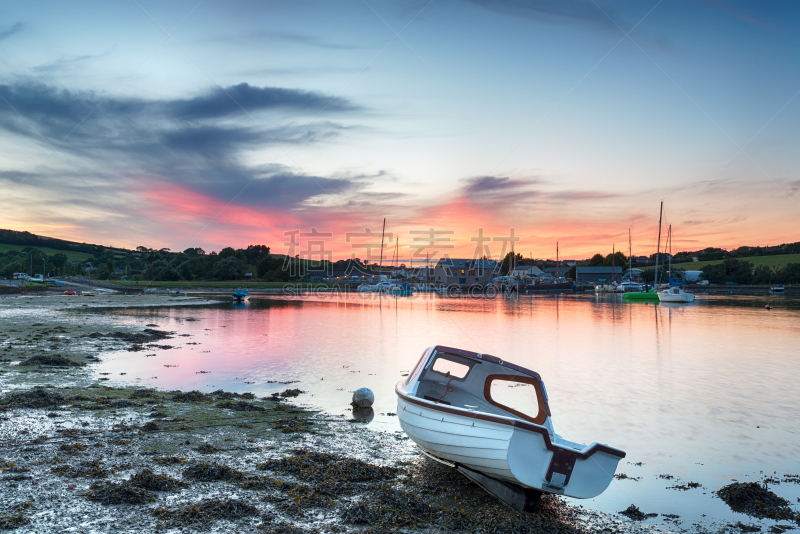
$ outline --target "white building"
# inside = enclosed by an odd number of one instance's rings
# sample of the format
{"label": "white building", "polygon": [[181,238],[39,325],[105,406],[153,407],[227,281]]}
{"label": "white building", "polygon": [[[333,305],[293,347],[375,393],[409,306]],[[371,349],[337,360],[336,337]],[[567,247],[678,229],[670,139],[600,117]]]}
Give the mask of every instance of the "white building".
{"label": "white building", "polygon": [[512,278],[522,279],[526,277],[535,278],[541,278],[545,276],[545,272],[535,266],[527,266],[519,266],[515,268],[512,272]]}

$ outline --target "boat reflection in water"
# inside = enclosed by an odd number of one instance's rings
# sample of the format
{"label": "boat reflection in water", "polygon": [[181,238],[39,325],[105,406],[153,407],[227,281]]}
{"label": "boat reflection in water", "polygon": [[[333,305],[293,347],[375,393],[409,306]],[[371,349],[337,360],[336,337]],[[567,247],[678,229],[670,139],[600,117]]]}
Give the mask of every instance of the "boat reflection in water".
{"label": "boat reflection in water", "polygon": [[537,373],[492,356],[441,346],[428,348],[408,378],[395,386],[398,399],[397,414],[402,428],[424,453],[438,461],[453,467],[517,510],[531,509],[544,491],[576,498],[592,498],[603,492],[612,481],[618,462],[626,456],[622,450],[596,443],[587,446],[566,440],[554,432],[545,386]]}

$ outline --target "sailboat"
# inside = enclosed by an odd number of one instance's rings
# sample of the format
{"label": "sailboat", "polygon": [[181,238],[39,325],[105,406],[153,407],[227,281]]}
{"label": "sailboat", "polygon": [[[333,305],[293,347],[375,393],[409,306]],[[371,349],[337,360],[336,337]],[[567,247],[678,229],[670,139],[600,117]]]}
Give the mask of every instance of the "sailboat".
{"label": "sailboat", "polygon": [[[655,289],[657,282],[654,277],[654,288],[642,290],[643,291],[631,291],[623,294],[623,300],[645,300],[643,301],[659,300],[659,297]],[[662,222],[663,212],[663,200],[661,203],[659,221],[658,238],[658,242],[656,258],[655,272],[657,277],[660,246],[660,242]]]}
{"label": "sailboat", "polygon": [[[555,282],[549,283],[546,282],[525,284],[521,286],[522,290],[527,292],[534,291],[567,290],[573,290],[574,286],[573,282],[561,277],[560,272],[559,245],[557,241],[557,264],[556,269],[557,269]],[[512,259],[513,257],[513,248],[512,250]]]}
{"label": "sailboat", "polygon": [[623,279],[623,280],[619,287],[622,289],[622,292],[640,291],[643,289],[642,288],[641,284],[632,281],[632,250],[630,228],[629,230],[629,264],[628,277]]}
{"label": "sailboat", "polygon": [[694,300],[695,296],[691,293],[687,293],[677,286],[672,286],[671,267],[672,254],[671,249],[672,240],[671,225],[669,227],[667,240],[669,244],[669,261],[668,280],[670,280],[670,288],[658,292],[658,297],[661,302],[667,302],[690,303]]}

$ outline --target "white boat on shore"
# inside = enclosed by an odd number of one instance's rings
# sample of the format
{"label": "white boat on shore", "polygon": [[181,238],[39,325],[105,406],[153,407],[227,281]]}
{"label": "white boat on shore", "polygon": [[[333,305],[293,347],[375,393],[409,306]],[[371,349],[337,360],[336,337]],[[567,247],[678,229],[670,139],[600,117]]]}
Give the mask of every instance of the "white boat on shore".
{"label": "white boat on shore", "polygon": [[397,414],[402,428],[424,453],[435,460],[453,467],[517,510],[529,509],[544,491],[576,498],[592,498],[603,492],[611,482],[618,463],[626,454],[621,450],[598,443],[585,445],[568,441],[554,432],[544,384],[537,373],[492,356],[436,345],[426,350],[409,377],[395,386],[398,399]]}
{"label": "white boat on shore", "polygon": [[694,300],[695,296],[682,290],[680,287],[673,287],[658,292],[658,297],[661,302],[667,302],[690,303]]}

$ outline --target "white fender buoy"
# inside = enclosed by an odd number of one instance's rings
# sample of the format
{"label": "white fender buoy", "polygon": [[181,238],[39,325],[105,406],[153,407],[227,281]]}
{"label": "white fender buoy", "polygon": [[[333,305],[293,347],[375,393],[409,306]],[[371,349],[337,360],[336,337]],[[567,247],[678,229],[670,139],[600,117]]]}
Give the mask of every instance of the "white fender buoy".
{"label": "white fender buoy", "polygon": [[374,402],[374,394],[370,389],[366,388],[360,388],[354,392],[352,400],[352,405],[359,408],[367,408],[371,407]]}

